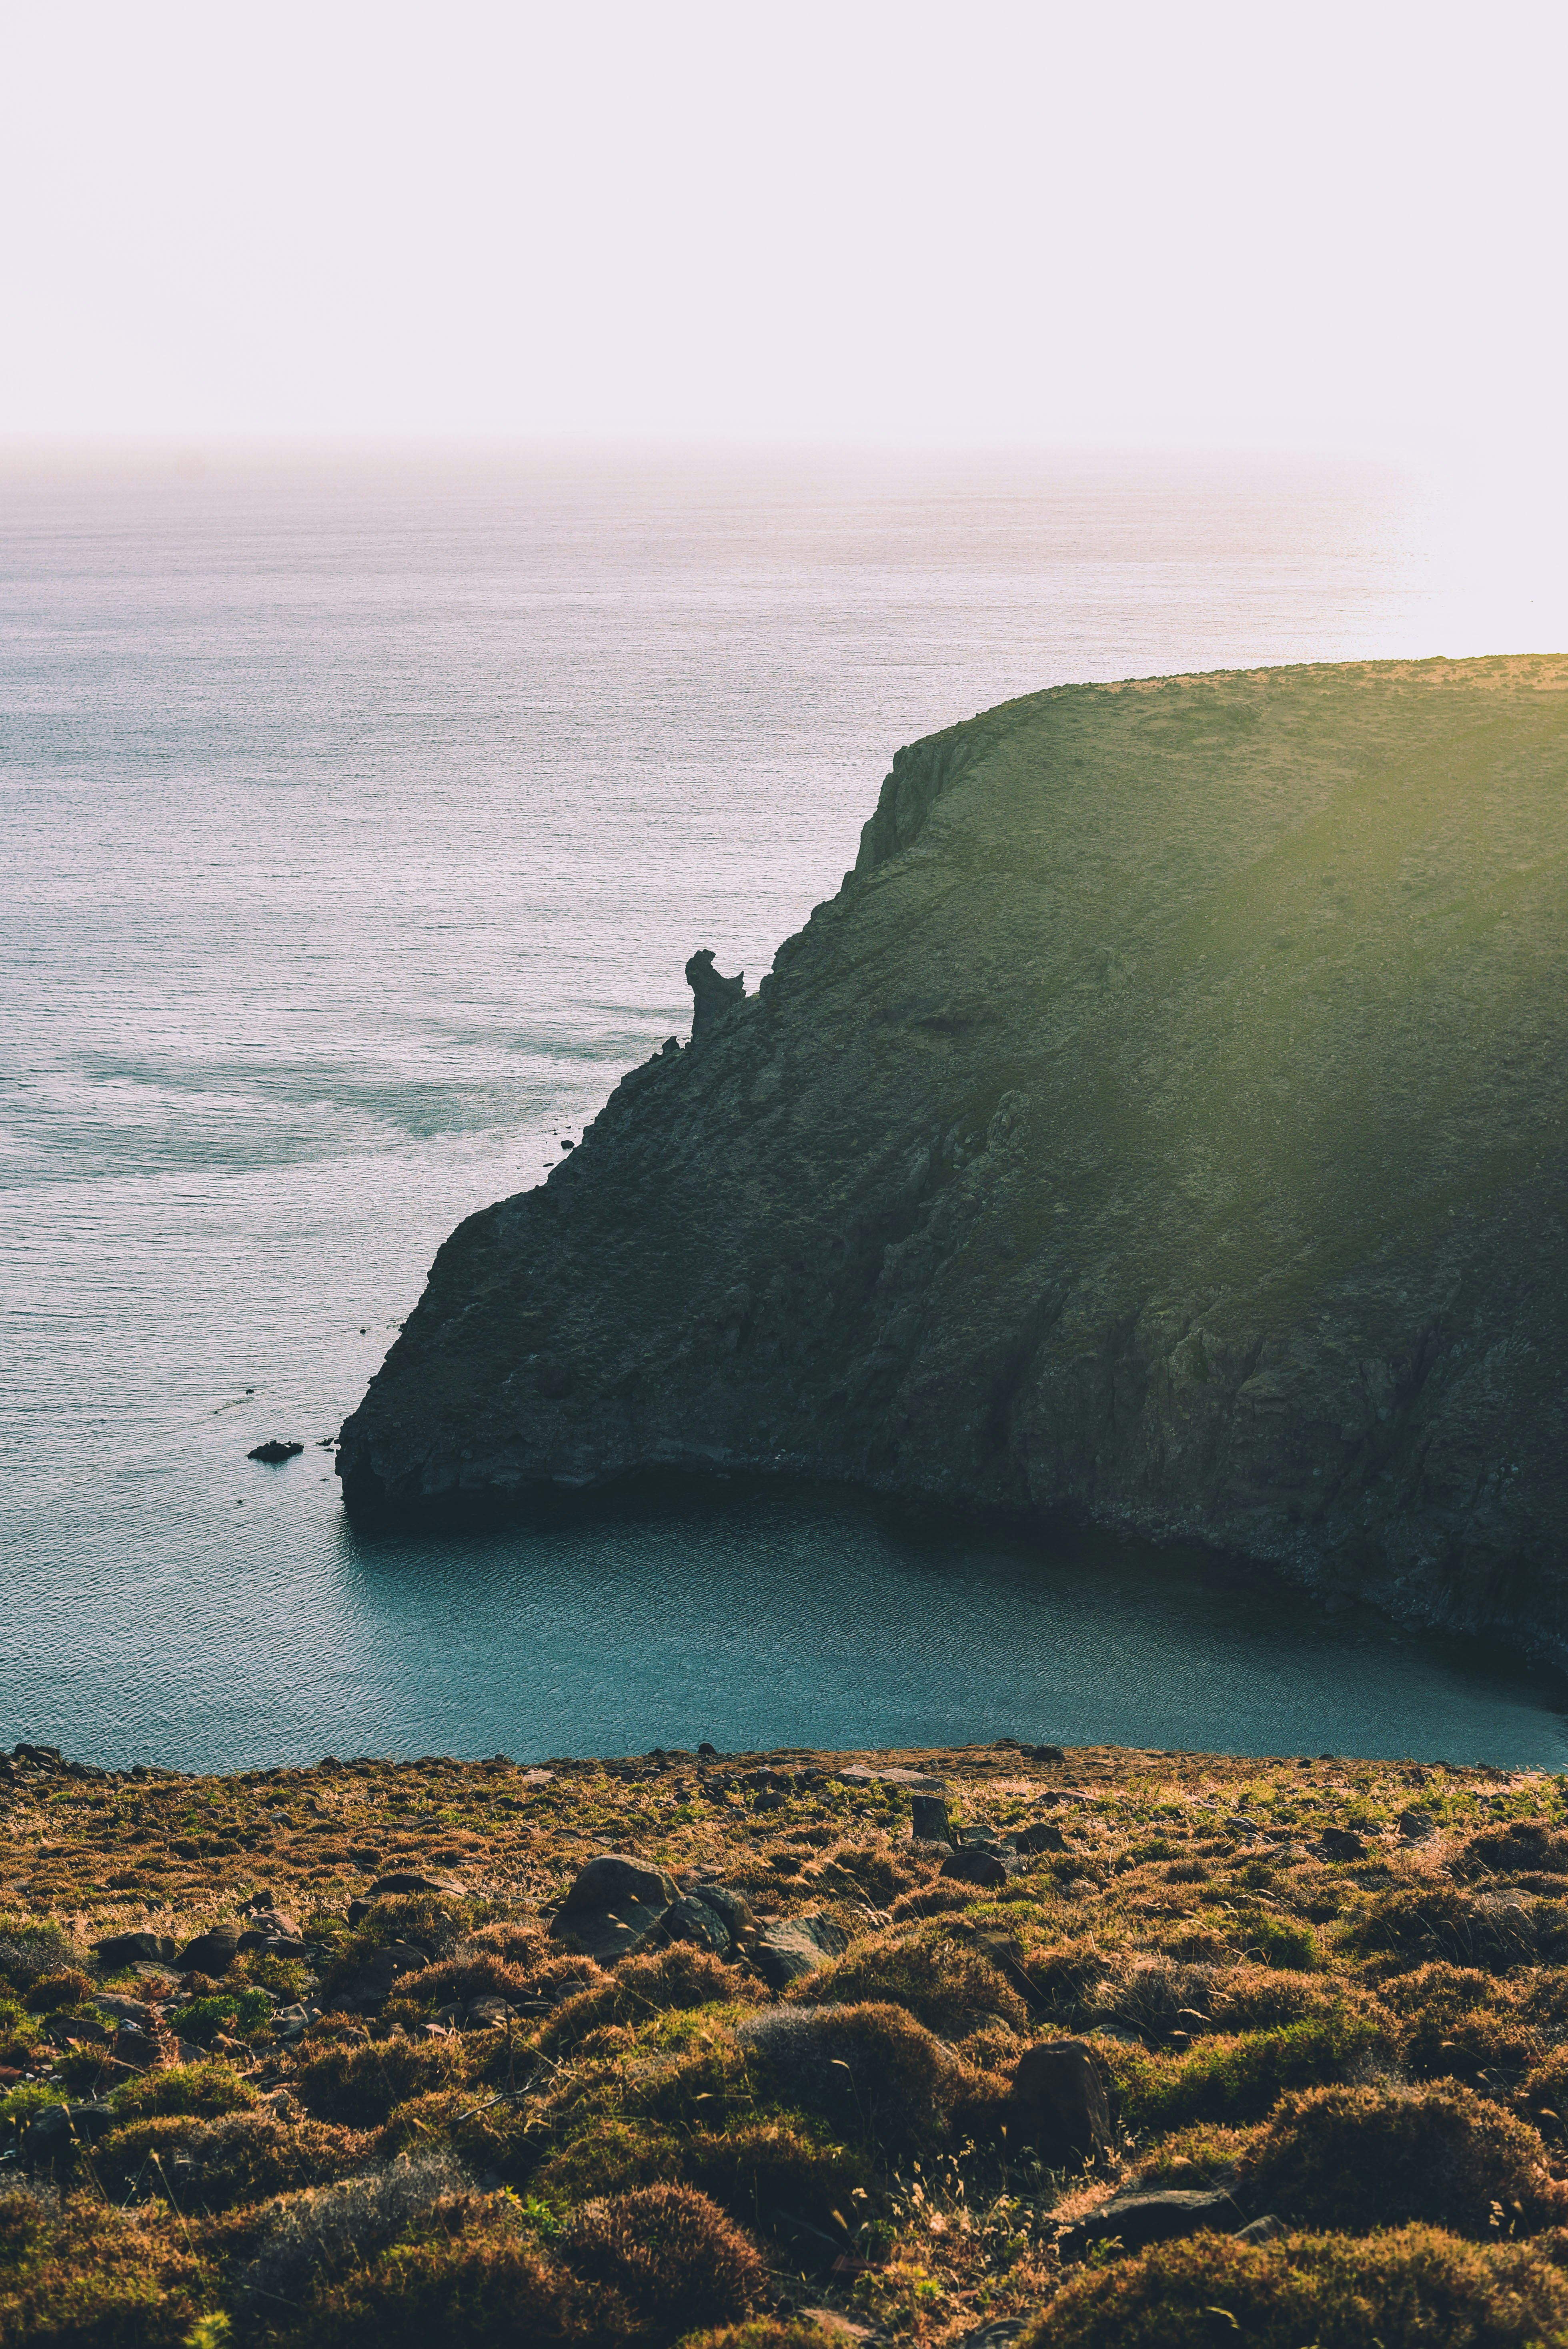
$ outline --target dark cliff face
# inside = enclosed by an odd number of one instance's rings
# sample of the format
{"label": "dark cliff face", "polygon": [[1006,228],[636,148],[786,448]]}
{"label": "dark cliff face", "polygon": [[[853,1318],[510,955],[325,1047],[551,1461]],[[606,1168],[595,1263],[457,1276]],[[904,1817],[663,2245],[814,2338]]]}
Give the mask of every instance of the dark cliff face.
{"label": "dark cliff face", "polygon": [[633,1070],[549,1183],[469,1218],[439,1252],[425,1295],[344,1433],[339,1465],[351,1506],[591,1483],[658,1464],[776,1466],[1023,1511],[1076,1507],[1109,1525],[1198,1536],[1304,1573],[1358,1586],[1408,1613],[1564,1634],[1565,1071],[1568,1068],[1568,659],[1305,667],[1060,689],[1012,704],[899,754],[842,892],[782,947],[759,994],[722,1010],[694,1045]]}

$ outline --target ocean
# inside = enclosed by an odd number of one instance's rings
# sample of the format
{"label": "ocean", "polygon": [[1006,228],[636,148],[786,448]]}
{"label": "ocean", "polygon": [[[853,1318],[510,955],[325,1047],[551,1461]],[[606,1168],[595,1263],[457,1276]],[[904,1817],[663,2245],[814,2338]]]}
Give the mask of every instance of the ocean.
{"label": "ocean", "polygon": [[[1338,1750],[1561,1767],[1567,1754],[1560,1683],[1504,1656],[1316,1608],[1208,1559],[1056,1529],[1007,1540],[820,1491],[719,1483],[594,1495],[488,1528],[414,1534],[349,1526],[325,1449],[414,1303],[440,1238],[469,1211],[536,1182],[626,1068],[690,1020],[682,967],[697,946],[756,985],[778,946],[841,881],[896,747],[1010,697],[1069,680],[1311,659],[1551,648],[1519,584],[1490,601],[1456,520],[1429,484],[1372,466],[1254,460],[480,450],[14,456],[0,467],[0,806],[5,844],[3,1098],[0,1730],[97,1761],[212,1768],[347,1754],[627,1752],[659,1745],[874,1744],[1013,1735],[1244,1752]],[[305,1444],[284,1468],[246,1458],[272,1435]]]}

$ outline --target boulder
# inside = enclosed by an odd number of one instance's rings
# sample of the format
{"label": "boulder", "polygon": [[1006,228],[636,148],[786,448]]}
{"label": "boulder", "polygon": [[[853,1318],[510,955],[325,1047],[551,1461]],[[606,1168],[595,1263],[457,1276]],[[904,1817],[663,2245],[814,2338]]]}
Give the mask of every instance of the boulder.
{"label": "boulder", "polygon": [[937,1842],[953,1845],[954,1836],[944,1795],[916,1792],[912,1798],[912,1832],[916,1840]]}
{"label": "boulder", "polygon": [[303,1453],[304,1445],[298,1442],[273,1439],[250,1450],[247,1456],[251,1459],[268,1464],[278,1464]]}
{"label": "boulder", "polygon": [[22,2160],[31,2168],[57,2168],[73,2161],[77,2147],[93,2143],[114,2127],[117,2116],[109,2103],[86,2101],[75,2104],[49,2106],[37,2112],[26,2127],[21,2144]]}
{"label": "boulder", "polygon": [[729,1953],[732,1939],[727,1923],[716,1909],[696,1895],[686,1895],[673,1904],[664,1914],[661,1930],[669,1939],[692,1942],[724,1958]]}
{"label": "boulder", "polygon": [[1094,2053],[1083,2040],[1068,2039],[1041,2044],[1026,2049],[1016,2066],[1011,2094],[1010,2143],[1032,2146],[1047,2167],[1060,2167],[1069,2160],[1090,2158],[1110,2143],[1110,2120],[1103,2076]]}
{"label": "boulder", "polygon": [[759,1972],[774,1991],[780,1992],[805,1974],[820,1969],[847,1950],[847,1937],[832,1919],[823,1915],[809,1915],[773,1924],[759,1933],[752,1956]]}
{"label": "boulder", "polygon": [[215,1978],[222,1976],[232,1962],[237,1953],[240,1940],[240,1927],[232,1920],[222,1920],[210,1927],[185,1945],[179,1954],[175,1963],[181,1971],[193,1971]]}
{"label": "boulder", "polygon": [[[603,1966],[641,1951],[680,1898],[679,1888],[665,1872],[629,1855],[607,1854],[597,1857],[580,1870],[550,1929],[552,1937],[574,1953],[588,1956]],[[700,1936],[700,1924],[692,1930]]]}
{"label": "boulder", "polygon": [[424,1969],[430,1961],[428,1951],[418,1945],[396,1942],[383,1945],[369,1953],[355,1980],[350,1995],[361,2006],[380,2005],[390,1993],[399,1974]]}
{"label": "boulder", "polygon": [[1029,1856],[1047,1852],[1060,1853],[1068,1847],[1062,1828],[1052,1822],[1037,1822],[1018,1829],[1014,1838],[1016,1848],[1022,1855]]}
{"label": "boulder", "polygon": [[1408,1809],[1399,1815],[1398,1826],[1401,1838],[1408,1843],[1427,1840],[1436,1833],[1436,1823],[1429,1813]]}
{"label": "boulder", "polygon": [[1229,2194],[1222,2190],[1170,2189],[1150,2193],[1132,2192],[1117,2196],[1066,2230],[1057,2243],[1064,2256],[1071,2256],[1097,2243],[1119,2240],[1126,2251],[1134,2252],[1155,2243],[1208,2230],[1231,2234],[1239,2228],[1243,2216]]}
{"label": "boulder", "polygon": [[1362,1837],[1352,1830],[1330,1826],[1321,1830],[1315,1848],[1326,1858],[1336,1861],[1356,1860],[1365,1856],[1366,1845]]}
{"label": "boulder", "polygon": [[93,1944],[93,1953],[103,1965],[116,1971],[138,1963],[172,1964],[176,1959],[179,1945],[173,1938],[148,1931],[131,1930],[110,1936]]}
{"label": "boulder", "polygon": [[964,1845],[953,1852],[943,1863],[940,1872],[943,1877],[984,1887],[1003,1885],[1017,1870],[1018,1863],[1016,1853],[985,1848],[974,1845]]}
{"label": "boulder", "polygon": [[667,1873],[632,1856],[604,1853],[589,1861],[577,1874],[559,1913],[562,1916],[632,1907],[666,1909],[679,1897],[679,1888]]}

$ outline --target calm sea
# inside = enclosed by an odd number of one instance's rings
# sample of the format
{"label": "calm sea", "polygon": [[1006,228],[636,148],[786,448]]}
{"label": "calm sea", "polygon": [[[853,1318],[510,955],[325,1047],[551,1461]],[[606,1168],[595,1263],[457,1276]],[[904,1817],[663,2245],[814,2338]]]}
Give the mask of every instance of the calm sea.
{"label": "calm sea", "polygon": [[[683,962],[701,944],[756,984],[778,944],[841,879],[895,747],[1013,695],[1070,679],[1308,658],[1501,648],[1457,574],[1452,531],[1420,484],[1363,469],[1105,461],[471,455],[14,464],[0,473],[0,758],[5,856],[0,1736],[42,1739],[98,1761],[211,1765],[363,1753],[542,1753],[1021,1735],[1265,1752],[1335,1750],[1562,1764],[1559,1684],[1496,1658],[1257,1588],[1202,1560],[1064,1534],[1011,1545],[818,1493],[728,1485],[620,1493],[490,1530],[418,1537],[349,1527],[324,1448],[378,1362],[446,1231],[475,1206],[534,1182],[624,1070],[687,1020]],[[252,1464],[248,1447],[274,1433],[307,1445],[285,1469]]]}

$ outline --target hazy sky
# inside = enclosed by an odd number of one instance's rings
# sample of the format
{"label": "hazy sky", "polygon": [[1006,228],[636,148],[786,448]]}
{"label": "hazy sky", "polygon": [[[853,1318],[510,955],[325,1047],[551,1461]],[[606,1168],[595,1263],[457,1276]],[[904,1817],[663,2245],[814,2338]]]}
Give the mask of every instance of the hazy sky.
{"label": "hazy sky", "polygon": [[1546,458],[1563,438],[1567,11],[1531,7],[927,5],[108,5],[59,0],[11,12],[0,78],[0,433],[463,434],[1282,445],[1387,450],[1475,443]]}

